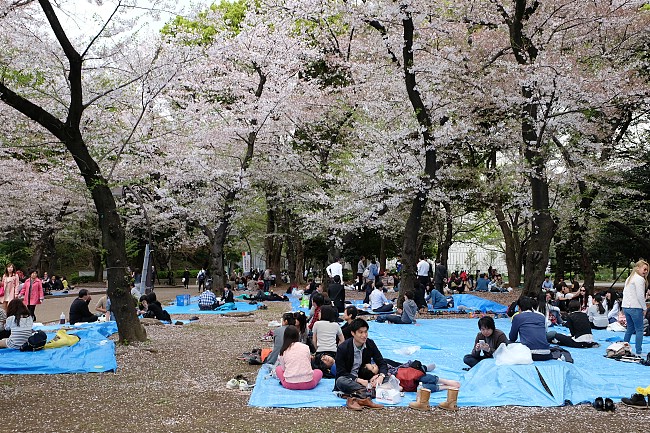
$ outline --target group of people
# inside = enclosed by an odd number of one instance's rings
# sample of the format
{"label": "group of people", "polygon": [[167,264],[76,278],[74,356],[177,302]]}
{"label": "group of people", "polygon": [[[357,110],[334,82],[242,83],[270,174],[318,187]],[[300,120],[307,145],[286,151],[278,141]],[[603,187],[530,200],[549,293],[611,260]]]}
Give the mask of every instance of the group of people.
{"label": "group of people", "polygon": [[384,407],[371,400],[376,394],[376,389],[388,380],[389,372],[395,375],[400,368],[412,368],[417,365],[421,372],[416,379],[421,385],[416,402],[411,404],[415,409],[427,409],[430,392],[450,389],[452,392],[440,407],[455,410],[459,382],[441,378],[430,373],[436,365],[423,366],[419,362],[415,365],[411,362],[404,364],[384,359],[379,349],[372,339],[368,338],[369,324],[364,320],[357,317],[358,311],[355,306],[349,305],[344,308],[343,315],[344,325],[339,327],[336,307],[329,305],[322,305],[318,310],[318,321],[309,320],[303,313],[283,313],[281,326],[274,331],[273,349],[264,362],[273,366],[276,375],[283,387],[294,390],[314,389],[323,377],[335,378],[334,390],[347,399],[346,406],[352,410],[361,410],[365,407],[378,408]]}

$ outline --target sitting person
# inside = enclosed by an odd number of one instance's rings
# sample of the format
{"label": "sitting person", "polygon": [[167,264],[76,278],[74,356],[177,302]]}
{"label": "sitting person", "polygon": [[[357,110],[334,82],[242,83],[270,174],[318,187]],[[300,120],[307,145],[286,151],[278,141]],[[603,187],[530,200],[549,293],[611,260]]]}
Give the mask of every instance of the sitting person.
{"label": "sitting person", "polygon": [[[364,407],[379,408],[383,407],[372,402],[367,391],[383,383],[387,373],[387,364],[373,340],[368,338],[368,324],[365,320],[358,318],[351,322],[350,327],[352,338],[346,340],[338,346],[335,359],[336,377],[334,391],[339,391],[348,396],[346,406],[353,410],[360,410]],[[378,372],[369,379],[363,379],[358,376],[360,367],[373,361],[378,367]]]}
{"label": "sitting person", "polygon": [[383,285],[381,282],[377,282],[374,289],[369,297],[370,303],[370,307],[373,312],[388,312],[393,311],[393,304],[389,302],[385,295],[383,291]]}
{"label": "sitting person", "polygon": [[199,297],[198,303],[199,309],[203,311],[208,310],[213,310],[219,306],[216,296],[211,290],[210,288],[206,288]]}
{"label": "sitting person", "polygon": [[321,310],[325,302],[324,295],[318,292],[314,292],[312,299],[312,306],[310,310],[309,321],[308,327],[311,332],[315,323],[320,320]]}
{"label": "sitting person", "polygon": [[344,341],[343,334],[340,327],[336,321],[338,318],[338,314],[335,308],[328,305],[321,307],[320,316],[320,320],[315,323],[312,329],[313,334],[312,339],[316,355],[326,354],[335,357],[337,346]]}
{"label": "sitting person", "polygon": [[608,316],[607,311],[603,302],[603,298],[600,294],[596,294],[592,299],[592,305],[589,306],[587,313],[592,329],[606,329],[609,324]]}
{"label": "sitting person", "polygon": [[548,336],[548,341],[553,342],[557,341],[557,344],[564,346],[578,348],[600,347],[598,343],[594,342],[589,319],[586,313],[580,311],[581,303],[576,299],[569,301],[569,309],[570,313],[564,325],[570,330],[571,336],[556,333],[553,331],[549,331]]}
{"label": "sitting person", "polygon": [[284,331],[282,347],[279,352],[278,363],[275,370],[278,378],[283,387],[292,390],[306,390],[313,389],[323,377],[323,372],[319,369],[312,369],[312,360],[310,351],[308,346],[299,341],[299,330],[294,326],[287,326]]}
{"label": "sitting person", "polygon": [[8,304],[6,321],[3,329],[10,332],[9,336],[0,340],[0,348],[4,348],[19,349],[28,340],[32,333],[33,319],[29,310],[22,300],[17,298],[12,300]]}
{"label": "sitting person", "polygon": [[431,304],[433,309],[448,309],[448,302],[446,297],[441,293],[437,290],[432,290],[430,294],[429,300]]}
{"label": "sitting person", "polygon": [[297,311],[299,312],[294,312],[295,324],[296,327],[299,331],[300,338],[299,341],[304,344],[308,345],[311,353],[315,353],[315,348],[307,327],[307,317],[303,311]]}
{"label": "sitting person", "polygon": [[608,321],[610,324],[618,321],[619,312],[621,312],[620,306],[621,302],[616,291],[612,288],[606,293],[605,297],[607,313]]}
{"label": "sitting person", "polygon": [[550,299],[552,295],[550,292],[545,292],[541,291],[538,296],[536,311],[545,316],[546,326],[547,328],[552,326],[556,323],[560,325],[563,323],[559,307],[554,306],[550,303]]}
{"label": "sitting person", "polygon": [[413,297],[408,298],[414,301],[418,309],[423,309],[424,312],[427,308],[426,293],[426,287],[421,285],[417,282],[414,282]]}
{"label": "sitting person", "polygon": [[276,363],[283,345],[284,341],[284,332],[288,326],[295,327],[295,318],[294,313],[288,312],[283,314],[281,321],[281,326],[273,331],[273,348],[271,352],[264,361],[265,363],[272,364]]}
{"label": "sitting person", "polygon": [[481,273],[476,283],[476,286],[475,291],[484,292],[488,292],[489,290],[488,286],[489,282],[489,281],[484,273]]}
{"label": "sitting person", "polygon": [[[463,362],[471,368],[484,359],[491,358],[498,347],[503,343],[508,344],[508,339],[504,333],[496,328],[494,320],[491,316],[484,316],[478,320],[478,327],[480,331],[476,337],[474,347],[471,354],[465,355]],[[484,355],[480,355],[482,351]]]}
{"label": "sitting person", "polygon": [[234,303],[234,294],[232,290],[232,288],[230,284],[226,284],[224,287],[223,294],[221,302],[219,302],[219,305],[223,305],[227,303]]}
{"label": "sitting person", "polygon": [[545,316],[537,312],[533,311],[534,303],[533,299],[527,296],[523,296],[518,299],[519,312],[513,316],[508,340],[515,343],[519,337],[521,343],[528,347],[532,353],[532,359],[535,361],[543,361],[553,359],[547,339],[545,321]]}
{"label": "sitting person", "polygon": [[162,308],[162,306],[157,299],[155,292],[150,292],[146,297],[147,307],[147,311],[144,317],[147,318],[153,318],[157,319],[161,321],[166,321],[171,322],[171,318],[168,312]]}
{"label": "sitting person", "polygon": [[69,321],[71,325],[81,322],[94,322],[98,320],[97,316],[89,311],[89,304],[92,298],[87,289],[80,289],[77,297],[71,304],[69,312]]}
{"label": "sitting person", "polygon": [[319,369],[323,374],[323,378],[331,379],[335,378],[335,360],[332,356],[325,354],[319,355],[314,355],[312,358],[312,369]]}
{"label": "sitting person", "polygon": [[[397,310],[398,315],[381,315],[375,320],[379,323],[382,323],[386,321],[397,324],[414,324],[416,321],[416,315],[418,311],[418,307],[412,298],[414,292],[411,290],[404,290],[404,301],[401,309]],[[437,290],[432,291],[439,293]]]}
{"label": "sitting person", "polygon": [[352,305],[347,305],[343,313],[343,319],[345,322],[341,329],[345,340],[346,340],[352,337],[349,327],[350,323],[356,318],[358,314],[358,310],[356,306]]}
{"label": "sitting person", "polygon": [[7,317],[6,313],[4,309],[0,307],[0,339],[8,338],[9,337],[11,332],[5,329],[5,325],[6,323]]}
{"label": "sitting person", "polygon": [[563,285],[556,295],[557,305],[561,311],[568,311],[568,302],[572,299],[573,295],[570,291],[570,289],[567,285]]}

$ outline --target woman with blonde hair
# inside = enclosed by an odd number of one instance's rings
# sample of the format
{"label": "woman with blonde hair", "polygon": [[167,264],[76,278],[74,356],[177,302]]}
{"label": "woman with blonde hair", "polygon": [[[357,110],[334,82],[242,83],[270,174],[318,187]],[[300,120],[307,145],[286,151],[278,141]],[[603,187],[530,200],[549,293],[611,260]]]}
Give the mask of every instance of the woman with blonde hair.
{"label": "woman with blonde hair", "polygon": [[630,342],[632,334],[635,334],[635,348],[637,356],[642,354],[642,345],[644,329],[643,324],[645,305],[645,293],[648,286],[647,276],[648,278],[649,265],[647,261],[640,259],[635,265],[634,269],[630,275],[626,280],[623,292],[623,300],[621,305],[624,311],[627,327],[624,338],[624,342]]}
{"label": "woman with blonde hair", "polygon": [[2,278],[2,284],[4,288],[4,300],[3,298],[5,312],[7,310],[9,302],[18,297],[20,283],[18,275],[16,274],[15,267],[12,263],[8,263],[6,267],[5,272]]}

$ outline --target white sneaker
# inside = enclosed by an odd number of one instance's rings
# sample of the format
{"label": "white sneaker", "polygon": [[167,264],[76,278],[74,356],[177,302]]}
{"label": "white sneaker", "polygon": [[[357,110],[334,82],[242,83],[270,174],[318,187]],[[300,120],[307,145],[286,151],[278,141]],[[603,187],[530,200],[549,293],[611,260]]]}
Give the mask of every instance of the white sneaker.
{"label": "white sneaker", "polygon": [[248,391],[252,389],[255,385],[254,384],[250,385],[244,380],[240,380],[239,383],[239,389],[243,391]]}
{"label": "white sneaker", "polygon": [[240,385],[238,380],[234,378],[227,382],[226,387],[228,389],[237,389],[239,386]]}

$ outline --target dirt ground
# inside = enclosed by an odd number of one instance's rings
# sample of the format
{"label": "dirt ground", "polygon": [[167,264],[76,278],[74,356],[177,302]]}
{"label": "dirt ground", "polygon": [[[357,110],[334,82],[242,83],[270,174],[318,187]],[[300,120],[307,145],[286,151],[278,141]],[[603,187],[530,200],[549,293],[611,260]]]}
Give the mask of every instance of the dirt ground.
{"label": "dirt ground", "polygon": [[[406,408],[389,408],[377,411],[352,412],[342,408],[306,409],[264,409],[247,407],[249,392],[225,389],[225,383],[239,373],[253,382],[259,369],[235,358],[253,348],[269,346],[259,340],[268,330],[267,322],[278,319],[290,306],[285,302],[270,302],[266,311],[257,311],[248,317],[229,317],[222,315],[201,315],[199,321],[183,326],[147,326],[148,342],[116,347],[118,370],[114,373],[67,375],[6,375],[0,377],[0,403],[4,416],[0,422],[0,432],[233,432],[302,432],[327,431],[436,432],[495,431],[504,432],[593,431],[623,431],[627,433],[647,431],[650,424],[650,411],[634,410],[618,403],[615,413],[597,412],[588,405],[553,408],[504,407],[496,408],[464,408],[451,413],[438,409],[422,412]],[[62,310],[66,312],[73,298],[50,298],[36,310],[39,321],[57,320]],[[182,287],[156,289],[160,300],[170,301],[183,291]],[[483,295],[506,305],[517,293]],[[645,386],[650,382],[650,374],[642,380]],[[348,292],[348,298],[358,297],[358,293]],[[91,307],[99,296],[95,295]]]}

